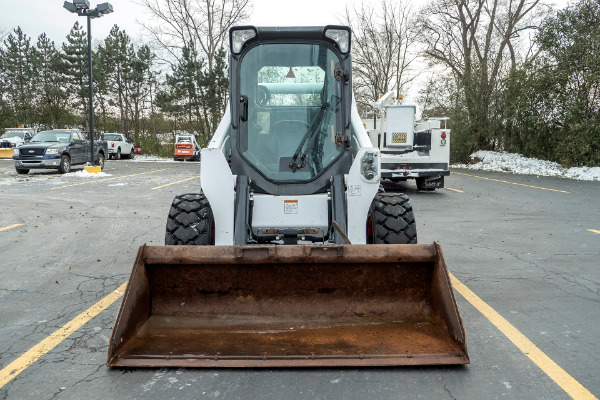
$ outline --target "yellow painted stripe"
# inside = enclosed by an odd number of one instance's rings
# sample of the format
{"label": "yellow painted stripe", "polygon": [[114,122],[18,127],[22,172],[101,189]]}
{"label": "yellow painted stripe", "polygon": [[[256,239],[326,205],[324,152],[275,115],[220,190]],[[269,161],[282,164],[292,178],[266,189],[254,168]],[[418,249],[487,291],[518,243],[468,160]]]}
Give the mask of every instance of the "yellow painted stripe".
{"label": "yellow painted stripe", "polygon": [[1,228],[0,227],[0,231],[3,231],[11,229],[17,227],[25,225],[23,224],[16,224],[8,226]]}
{"label": "yellow painted stripe", "polygon": [[453,287],[494,325],[518,348],[569,395],[574,399],[597,400],[597,398],[544,353],[533,343],[491,307],[451,274],[449,274],[452,282]]}
{"label": "yellow painted stripe", "polygon": [[449,187],[445,187],[445,189],[453,191],[460,193],[464,193],[463,191],[456,189],[451,188]]}
{"label": "yellow painted stripe", "polygon": [[51,190],[81,185],[94,183],[99,182],[104,182],[110,180],[119,179],[127,177],[137,176],[152,173],[163,171],[169,169],[167,168],[163,169],[145,172],[136,174],[119,176],[111,178],[105,178],[89,180],[85,182],[82,182],[74,184],[66,185],[62,186],[52,187]]}
{"label": "yellow painted stripe", "polygon": [[488,180],[505,183],[521,186],[538,189],[551,191],[570,194],[570,192],[566,191],[548,188],[536,186],[529,185],[513,182],[502,180],[490,178],[474,175],[462,173],[454,172],[453,170],[452,174],[468,176],[477,178],[482,179]]}
{"label": "yellow painted stripe", "polygon": [[600,234],[600,230],[588,229],[588,231],[595,233]]}
{"label": "yellow painted stripe", "polygon": [[39,359],[41,357],[46,354],[70,335],[86,323],[95,317],[122,296],[126,288],[127,282],[125,282],[115,290],[98,302],[77,316],[62,327],[34,346],[14,361],[0,371],[0,389],[10,381]]}
{"label": "yellow painted stripe", "polygon": [[159,189],[168,186],[183,182],[194,179],[199,178],[201,177],[199,176],[195,176],[190,178],[189,178],[175,182],[174,182],[160,186],[152,188],[150,189],[152,190]]}

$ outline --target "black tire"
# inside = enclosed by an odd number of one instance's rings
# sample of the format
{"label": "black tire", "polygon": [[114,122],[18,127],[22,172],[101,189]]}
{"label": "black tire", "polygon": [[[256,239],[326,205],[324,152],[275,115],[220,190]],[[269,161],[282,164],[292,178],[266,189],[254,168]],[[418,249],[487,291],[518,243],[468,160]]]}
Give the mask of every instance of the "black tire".
{"label": "black tire", "polygon": [[128,157],[130,159],[134,159],[135,154],[134,152],[134,148],[132,148],[130,153]]}
{"label": "black tire", "polygon": [[102,171],[105,165],[105,158],[103,154],[99,152],[98,157],[96,162],[96,166],[97,165],[101,167],[101,169]]}
{"label": "black tire", "polygon": [[197,194],[185,194],[174,197],[169,213],[166,226],[165,245],[214,245],[214,223],[213,214],[208,201],[203,193]]}
{"label": "black tire", "polygon": [[60,163],[58,168],[58,172],[61,174],[69,173],[71,169],[71,160],[69,156],[65,154],[61,155]]}
{"label": "black tire", "polygon": [[16,172],[19,174],[28,174],[30,170],[28,169],[22,169],[16,168]]}
{"label": "black tire", "polygon": [[367,228],[367,243],[374,244],[417,244],[417,232],[415,219],[411,204],[407,196],[399,193],[377,193],[373,201],[368,215]]}
{"label": "black tire", "polygon": [[120,160],[121,158],[121,149],[119,148],[118,147],[117,152],[114,156],[114,157],[116,160]]}

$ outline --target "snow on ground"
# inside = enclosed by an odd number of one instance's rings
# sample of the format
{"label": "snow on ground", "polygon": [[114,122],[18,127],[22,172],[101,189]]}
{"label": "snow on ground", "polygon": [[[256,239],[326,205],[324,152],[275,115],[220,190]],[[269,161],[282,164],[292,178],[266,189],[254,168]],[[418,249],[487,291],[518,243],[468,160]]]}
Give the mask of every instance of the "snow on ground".
{"label": "snow on ground", "polygon": [[163,162],[173,162],[175,163],[180,161],[176,161],[172,159],[174,158],[168,158],[156,156],[148,155],[136,155],[134,159],[130,160],[126,160],[132,162],[158,162],[156,161]]}
{"label": "snow on ground", "polygon": [[600,167],[579,167],[565,168],[554,162],[525,157],[519,154],[501,152],[483,151],[477,151],[471,155],[471,159],[478,159],[482,161],[472,164],[455,164],[451,167],[477,170],[507,172],[518,174],[524,174],[544,176],[554,176],[580,180],[600,181]]}

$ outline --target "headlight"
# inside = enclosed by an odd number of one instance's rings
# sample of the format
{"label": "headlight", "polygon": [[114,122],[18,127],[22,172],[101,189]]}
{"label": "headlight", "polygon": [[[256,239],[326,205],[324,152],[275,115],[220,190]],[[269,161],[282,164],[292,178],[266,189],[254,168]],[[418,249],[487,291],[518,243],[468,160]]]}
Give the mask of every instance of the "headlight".
{"label": "headlight", "polygon": [[374,158],[378,156],[372,152],[366,152],[361,160],[361,171],[364,178],[368,181],[373,180],[378,174],[378,162],[376,158]]}
{"label": "headlight", "polygon": [[58,154],[58,149],[54,148],[48,148],[50,149],[46,149],[45,154],[49,155],[50,154]]}
{"label": "headlight", "polygon": [[337,43],[341,53],[348,53],[350,49],[350,32],[348,29],[349,28],[341,27],[338,28],[346,28],[344,29],[333,29],[326,27],[325,36],[331,39]]}
{"label": "headlight", "polygon": [[18,148],[14,148],[13,151],[13,156],[18,156],[19,154],[19,150]]}
{"label": "headlight", "polygon": [[230,31],[230,46],[232,53],[236,54],[240,53],[245,42],[255,37],[257,33],[253,27],[240,27],[243,28],[248,28],[246,29],[235,29]]}

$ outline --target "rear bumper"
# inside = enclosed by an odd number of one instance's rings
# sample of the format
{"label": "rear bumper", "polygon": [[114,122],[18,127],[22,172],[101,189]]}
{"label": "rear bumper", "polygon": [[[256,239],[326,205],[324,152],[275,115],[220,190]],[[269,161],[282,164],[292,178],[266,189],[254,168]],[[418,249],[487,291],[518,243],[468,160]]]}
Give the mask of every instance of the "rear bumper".
{"label": "rear bumper", "polygon": [[384,178],[407,178],[407,179],[423,177],[438,177],[451,175],[449,170],[439,169],[381,169],[381,177]]}

